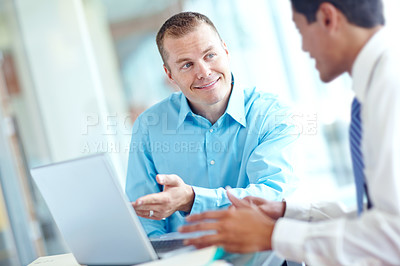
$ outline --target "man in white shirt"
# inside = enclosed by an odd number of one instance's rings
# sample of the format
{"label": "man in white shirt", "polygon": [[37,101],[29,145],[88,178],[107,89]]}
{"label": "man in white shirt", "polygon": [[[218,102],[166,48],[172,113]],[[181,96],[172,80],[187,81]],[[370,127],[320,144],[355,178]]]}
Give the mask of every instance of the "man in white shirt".
{"label": "man in white shirt", "polygon": [[272,202],[253,197],[248,197],[242,200],[229,195],[231,201],[236,208],[217,212],[208,212],[188,217],[188,221],[197,223],[180,228],[182,232],[205,230],[216,230],[216,234],[185,241],[198,247],[213,245],[223,246],[227,251],[244,253],[271,249],[284,258],[313,265],[400,265],[400,72],[400,57],[397,51],[390,47],[391,43],[385,39],[383,9],[381,0],[292,0],[293,19],[303,38],[303,50],[316,60],[316,65],[322,81],[328,82],[346,72],[352,76],[355,99],[352,106],[352,122],[350,128],[350,144],[352,153],[353,167],[357,190],[358,211],[348,212],[338,203],[318,203],[303,205],[291,202]]}

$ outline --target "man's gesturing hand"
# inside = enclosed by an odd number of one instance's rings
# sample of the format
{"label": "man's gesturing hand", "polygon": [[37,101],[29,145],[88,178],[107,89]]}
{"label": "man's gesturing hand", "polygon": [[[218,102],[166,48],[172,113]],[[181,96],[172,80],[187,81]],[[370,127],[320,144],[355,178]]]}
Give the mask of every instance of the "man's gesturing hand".
{"label": "man's gesturing hand", "polygon": [[159,184],[164,186],[163,192],[151,194],[142,197],[133,202],[132,205],[139,216],[146,218],[157,220],[168,217],[177,211],[190,212],[194,201],[194,192],[191,186],[185,184],[179,176],[175,175],[165,175],[159,174],[155,177]]}
{"label": "man's gesturing hand", "polygon": [[279,218],[283,217],[286,209],[286,202],[274,201],[269,201],[262,198],[251,196],[246,197],[242,199],[239,199],[232,195],[228,189],[227,195],[232,204],[233,207],[238,208],[243,208],[254,207],[266,215],[275,220],[279,219]]}
{"label": "man's gesturing hand", "polygon": [[212,211],[194,215],[187,217],[187,221],[193,223],[188,225],[184,226],[179,229],[180,232],[192,232],[213,230],[216,234],[207,235],[192,239],[185,240],[185,245],[193,245],[199,248],[215,245],[222,246],[226,251],[236,253],[245,253],[254,252],[271,249],[271,238],[275,223],[272,219],[262,213],[255,207],[240,208],[217,211]]}

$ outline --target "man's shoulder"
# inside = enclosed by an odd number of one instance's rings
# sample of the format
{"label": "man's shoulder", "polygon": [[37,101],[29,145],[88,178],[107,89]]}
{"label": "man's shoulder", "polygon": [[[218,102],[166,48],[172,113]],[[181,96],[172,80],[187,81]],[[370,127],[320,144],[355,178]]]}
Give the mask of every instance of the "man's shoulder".
{"label": "man's shoulder", "polygon": [[392,46],[389,46],[384,52],[381,56],[376,62],[376,67],[374,72],[372,72],[371,86],[370,93],[367,94],[373,99],[370,99],[376,101],[375,97],[384,97],[395,98],[398,100],[400,99],[400,76],[397,69],[400,69],[400,51]]}
{"label": "man's shoulder", "polygon": [[159,129],[163,124],[165,122],[170,124],[173,123],[177,123],[178,120],[182,94],[181,92],[175,92],[163,100],[155,104],[147,109],[139,115],[134,124],[134,128],[141,128],[144,130],[148,130],[151,128],[155,130]]}
{"label": "man's shoulder", "polygon": [[278,127],[280,127],[279,132],[282,130],[283,126],[288,129],[285,134],[290,134],[294,132],[291,123],[291,118],[294,111],[289,106],[289,104],[285,103],[278,95],[261,91],[255,88],[245,90],[245,103],[247,127],[250,130],[256,130],[260,136],[265,136],[267,135]]}
{"label": "man's shoulder", "polygon": [[400,79],[400,75],[398,74],[398,70],[400,67],[400,50],[392,46],[389,46],[384,52],[380,61],[378,61],[378,67],[383,70],[383,72],[388,77],[395,80],[399,81]]}
{"label": "man's shoulder", "polygon": [[163,100],[155,104],[144,111],[144,112],[138,117],[142,119],[145,117],[150,117],[159,116],[165,114],[169,114],[174,112],[179,111],[181,102],[182,93],[180,92],[175,92]]}
{"label": "man's shoulder", "polygon": [[246,111],[249,112],[265,113],[271,111],[279,109],[287,109],[288,105],[281,100],[278,95],[271,93],[265,92],[260,90],[255,87],[247,89],[244,90],[244,96]]}

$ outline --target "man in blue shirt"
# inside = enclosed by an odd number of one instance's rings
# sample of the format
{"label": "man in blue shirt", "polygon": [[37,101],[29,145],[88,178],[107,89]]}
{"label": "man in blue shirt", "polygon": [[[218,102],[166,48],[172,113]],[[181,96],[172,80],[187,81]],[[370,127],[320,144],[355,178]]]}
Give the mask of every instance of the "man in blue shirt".
{"label": "man in blue shirt", "polygon": [[177,85],[182,92],[173,94],[168,98],[145,111],[134,123],[126,184],[126,192],[142,223],[149,236],[154,236],[174,231],[184,223],[184,217],[189,214],[229,207],[230,203],[224,188],[230,185],[232,194],[240,198],[251,195],[262,197],[269,200],[281,200],[285,195],[293,190],[294,178],[289,160],[292,143],[297,137],[293,125],[288,124],[289,116],[288,109],[281,105],[274,96],[251,89],[243,90],[234,86],[233,77],[230,70],[228,49],[213,24],[206,16],[191,12],[182,12],[168,19],[157,34],[157,44],[164,63],[164,69],[170,81]]}

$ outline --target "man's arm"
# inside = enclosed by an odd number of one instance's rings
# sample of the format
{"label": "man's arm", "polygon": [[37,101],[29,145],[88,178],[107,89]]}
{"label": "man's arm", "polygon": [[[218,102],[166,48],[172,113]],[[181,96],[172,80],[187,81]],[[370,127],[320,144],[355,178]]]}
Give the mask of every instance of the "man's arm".
{"label": "man's arm", "polygon": [[[293,173],[292,160],[294,150],[294,141],[298,138],[298,134],[295,130],[294,126],[289,123],[290,116],[287,109],[276,106],[274,111],[269,112],[265,117],[261,124],[261,129],[250,128],[248,133],[251,137],[258,138],[258,145],[251,153],[245,166],[249,185],[244,188],[233,188],[229,191],[238,198],[243,198],[249,196],[255,196],[270,200],[280,201],[291,193],[296,188],[297,178]],[[211,189],[194,186],[195,198],[191,214],[220,209],[228,207],[230,203],[224,188]]]}
{"label": "man's arm", "polygon": [[190,232],[215,230],[216,234],[203,236],[198,238],[186,240],[184,244],[193,245],[199,248],[215,245],[222,246],[227,252],[246,253],[273,249],[279,256],[294,261],[303,262],[312,265],[397,265],[400,260],[400,215],[393,215],[377,210],[373,210],[366,213],[359,219],[335,219],[316,223],[312,223],[283,218],[275,221],[264,215],[259,209],[252,207],[227,210],[206,212],[187,217],[187,221],[193,223],[180,228],[180,232]]}
{"label": "man's arm", "polygon": [[240,200],[235,197],[227,191],[228,197],[232,203],[232,206],[236,208],[247,207],[253,206],[259,209],[263,213],[272,219],[276,220],[282,217],[310,222],[313,222],[345,217],[350,218],[356,218],[357,214],[356,209],[350,212],[345,205],[339,202],[328,202],[306,203],[302,203],[290,201],[271,201],[256,197],[250,196]]}
{"label": "man's arm", "polygon": [[[279,256],[294,261],[303,262],[312,265],[396,265],[400,260],[400,215],[390,214],[376,209],[367,212],[358,219],[352,219],[344,218],[312,223],[290,219],[282,218],[275,221],[266,216],[259,207],[265,206],[265,202],[260,205],[253,204],[248,199],[242,200],[232,198],[232,203],[238,207],[227,210],[207,212],[190,216],[186,220],[192,224],[180,228],[180,232],[189,232],[215,230],[216,234],[203,236],[198,238],[186,240],[184,244],[193,245],[199,248],[215,245],[222,246],[227,252],[246,253],[273,249]],[[278,217],[282,215],[282,208],[276,208],[277,212],[272,215]],[[277,202],[272,204],[284,205],[285,203]]]}
{"label": "man's arm", "polygon": [[391,214],[375,209],[365,213],[360,219],[350,219],[346,218],[336,219],[315,223],[310,223],[287,219],[279,219],[275,225],[271,243],[273,249],[278,255],[290,260],[299,261],[303,261],[311,265],[396,265],[400,260],[400,216],[395,214]]}

